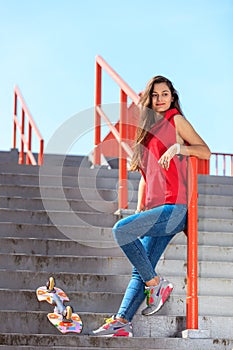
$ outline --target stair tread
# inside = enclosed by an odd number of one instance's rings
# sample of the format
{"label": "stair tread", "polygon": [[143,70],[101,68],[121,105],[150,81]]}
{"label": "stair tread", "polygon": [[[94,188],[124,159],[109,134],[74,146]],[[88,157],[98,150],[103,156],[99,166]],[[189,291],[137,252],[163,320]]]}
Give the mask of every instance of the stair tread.
{"label": "stair tread", "polygon": [[[126,337],[111,338],[105,339],[107,338],[96,337],[84,335],[69,335],[69,337],[62,335],[53,336],[49,341],[47,334],[39,334],[41,335],[33,334],[31,336],[31,340],[28,336],[15,333],[11,334],[0,334],[0,339],[4,339],[11,338],[15,343],[15,345],[29,344],[34,345],[36,341],[39,347],[39,345],[45,346],[50,341],[59,346],[65,346],[68,342],[70,346],[75,347],[80,349],[90,345],[95,345],[94,348],[98,347],[101,349],[107,348],[108,349],[119,349],[119,347],[122,349],[142,349],[145,347],[145,338],[141,337],[125,338]],[[171,338],[152,338],[147,340],[146,349],[163,349],[164,345],[168,349],[186,349],[192,346],[192,350],[199,349],[200,344],[202,344],[203,348],[210,349],[209,346],[213,345],[213,341],[210,339],[205,339],[199,340],[193,339]],[[232,345],[233,341],[230,339],[226,339],[225,343],[229,343],[226,345]],[[221,339],[215,344],[225,344]],[[17,344],[17,342],[21,341],[21,344]],[[214,349],[218,349],[218,347],[214,347]]]}
{"label": "stair tread", "polygon": [[[107,291],[81,291],[73,290],[69,289],[68,291],[67,289],[63,291],[72,299],[72,296],[77,298],[80,295],[90,295],[94,300],[96,295],[100,296],[98,297],[104,296],[113,297],[119,296],[123,297],[124,293],[125,292]],[[30,297],[31,294],[35,294],[36,289],[42,286],[45,286],[42,281],[41,285],[39,285],[35,286],[35,289],[20,289],[20,288],[15,290],[10,288],[0,288],[0,293],[4,293],[8,294],[9,293],[13,295],[14,294],[26,294]],[[212,295],[211,292],[207,294],[209,295],[200,295],[197,297],[204,299],[212,298],[215,300],[222,298],[227,299],[225,300],[233,301],[233,295]],[[176,293],[174,289],[170,298],[171,299],[175,299],[177,298],[186,296],[185,290],[182,295],[178,293]],[[59,284],[57,288],[60,288]]]}

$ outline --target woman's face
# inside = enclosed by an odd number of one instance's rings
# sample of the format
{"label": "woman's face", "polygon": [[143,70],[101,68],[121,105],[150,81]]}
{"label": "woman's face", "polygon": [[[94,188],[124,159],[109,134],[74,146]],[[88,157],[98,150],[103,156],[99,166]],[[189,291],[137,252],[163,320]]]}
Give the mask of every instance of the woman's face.
{"label": "woman's face", "polygon": [[155,83],[153,89],[151,96],[152,100],[152,109],[158,113],[163,114],[169,109],[173,100],[173,98],[170,90],[167,84],[165,83]]}

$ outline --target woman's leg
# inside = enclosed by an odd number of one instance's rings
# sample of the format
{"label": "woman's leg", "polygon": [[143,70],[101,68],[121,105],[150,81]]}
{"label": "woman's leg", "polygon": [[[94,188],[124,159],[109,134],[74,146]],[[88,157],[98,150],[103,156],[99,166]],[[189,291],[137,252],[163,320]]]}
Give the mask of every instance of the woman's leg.
{"label": "woman's leg", "polygon": [[[113,231],[117,241],[132,263],[135,266],[132,278],[127,289],[117,316],[107,320],[105,324],[98,329],[92,332],[93,335],[112,336],[131,336],[133,335],[131,322],[125,324],[125,322],[130,321],[133,317],[144,298],[144,291],[147,269],[150,270],[152,275],[156,276],[154,268],[162,253],[173,236],[184,229],[186,225],[186,206],[180,205],[176,206],[168,205],[150,210],[121,220],[114,226]],[[140,272],[140,264],[144,264],[143,265]],[[163,283],[165,284],[164,279],[158,287]],[[132,247],[132,255],[130,250]],[[154,312],[153,313],[157,311],[158,307]],[[152,314],[147,312],[146,314]]]}
{"label": "woman's leg", "polygon": [[[117,318],[121,318],[130,322],[145,298],[145,284],[142,280],[138,272],[134,266],[131,279],[125,293],[120,307],[117,314]],[[154,269],[162,254],[170,241],[175,235],[169,235],[171,236],[157,237],[151,237],[147,236],[141,239],[142,244]]]}
{"label": "woman's leg", "polygon": [[[160,237],[172,236],[185,228],[186,224],[186,215],[187,209],[185,205],[164,205],[141,213],[130,216],[117,222],[113,229],[114,236],[119,245],[138,272],[143,282],[151,281],[156,275],[154,268],[141,241],[138,237]],[[162,254],[162,250],[160,254]]]}

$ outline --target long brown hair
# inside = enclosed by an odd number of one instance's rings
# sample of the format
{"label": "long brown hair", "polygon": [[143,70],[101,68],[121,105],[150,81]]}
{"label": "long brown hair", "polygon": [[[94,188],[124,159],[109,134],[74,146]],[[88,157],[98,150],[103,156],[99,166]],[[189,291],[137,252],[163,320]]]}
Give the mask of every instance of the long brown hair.
{"label": "long brown hair", "polygon": [[166,83],[170,91],[173,98],[170,108],[176,108],[179,112],[179,113],[183,115],[179,100],[178,94],[170,80],[164,77],[159,75],[154,77],[148,82],[144,91],[141,96],[139,103],[140,111],[139,123],[137,128],[134,148],[134,152],[131,163],[130,170],[133,171],[139,171],[140,169],[144,146],[148,138],[151,129],[155,122],[159,117],[157,113],[152,109],[152,94],[155,84]]}

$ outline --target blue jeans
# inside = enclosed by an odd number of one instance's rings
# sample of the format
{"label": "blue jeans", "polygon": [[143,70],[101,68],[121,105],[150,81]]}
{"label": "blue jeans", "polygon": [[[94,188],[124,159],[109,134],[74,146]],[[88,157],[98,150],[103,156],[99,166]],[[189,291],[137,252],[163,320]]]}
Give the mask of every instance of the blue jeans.
{"label": "blue jeans", "polygon": [[187,206],[182,204],[167,204],[136,214],[132,215],[117,222],[113,228],[113,232],[115,239],[134,267],[133,269],[132,276],[126,291],[117,315],[129,321],[131,321],[136,312],[143,301],[145,297],[144,291],[146,282],[157,276],[155,269],[156,265],[171,239],[179,232],[186,228],[187,214]]}

